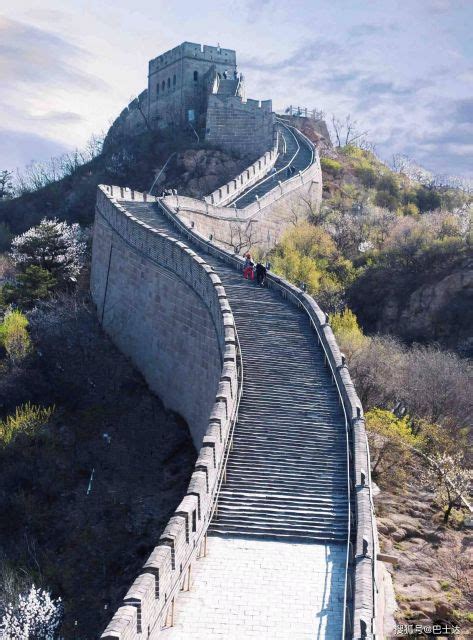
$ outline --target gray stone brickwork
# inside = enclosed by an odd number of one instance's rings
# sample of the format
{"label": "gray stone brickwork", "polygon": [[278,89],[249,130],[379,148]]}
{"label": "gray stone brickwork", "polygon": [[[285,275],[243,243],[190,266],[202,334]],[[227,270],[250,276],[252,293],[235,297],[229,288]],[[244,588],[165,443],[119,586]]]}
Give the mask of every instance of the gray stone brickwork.
{"label": "gray stone brickwork", "polygon": [[172,124],[180,124],[188,122],[190,114],[195,127],[199,121],[206,113],[208,97],[212,89],[215,76],[226,74],[233,77],[236,70],[236,54],[234,50],[188,42],[185,42],[174,48],[149,61],[148,89],[149,103],[149,118],[151,123],[161,126]]}
{"label": "gray stone brickwork", "polygon": [[[239,388],[234,320],[219,278],[205,262],[185,245],[153,229],[130,215],[115,198],[142,199],[147,196],[115,187],[100,187],[98,193],[92,259],[91,292],[104,327],[125,353],[129,355],[157,389],[163,370],[169,378],[164,383],[164,401],[180,403],[181,412],[190,416],[189,426],[197,446],[202,445],[186,495],[171,518],[159,541],[102,636],[103,640],[133,640],[145,637],[153,640],[159,637],[174,605],[174,599],[181,588],[188,588],[192,565],[205,549],[204,537],[211,515],[228,436],[235,417]],[[177,399],[169,382],[176,379],[176,372],[186,376],[186,384],[180,386],[183,398]],[[201,407],[205,414],[205,435],[202,431],[200,408],[195,415],[191,407]],[[172,361],[167,362],[166,352],[170,346],[175,354]]]}
{"label": "gray stone brickwork", "polygon": [[207,428],[208,418],[215,400],[222,368],[225,343],[225,328],[221,308],[222,302],[215,287],[221,282],[200,259],[187,249],[135,220],[102,189],[98,194],[94,235],[91,280],[91,292],[104,328],[124,353],[130,357],[165,404],[182,415],[189,424],[195,445],[199,448]]}
{"label": "gray stone brickwork", "polygon": [[111,127],[110,134],[138,135],[148,129],[153,130],[166,127],[173,127],[189,131],[190,126],[210,143],[226,151],[252,157],[260,156],[271,149],[274,138],[274,117],[271,100],[262,101],[246,99],[243,76],[237,72],[236,52],[231,49],[185,42],[149,61],[148,78],[148,87],[122,111]]}
{"label": "gray stone brickwork", "polygon": [[206,123],[206,140],[224,150],[237,152],[243,155],[260,156],[272,147],[274,133],[275,117],[272,111],[272,104],[271,100],[259,102],[251,99],[245,100],[238,96],[221,96],[217,94],[211,94],[208,99]]}
{"label": "gray stone brickwork", "polygon": [[[378,591],[377,564],[378,542],[372,495],[369,448],[364,423],[363,410],[346,365],[344,356],[340,351],[326,315],[309,295],[279,276],[268,273],[268,285],[276,289],[293,304],[302,305],[313,323],[318,339],[324,350],[345,410],[347,425],[347,433],[350,455],[351,480],[355,499],[355,517],[351,525],[351,536],[354,541],[348,557],[350,563],[348,577],[347,592],[353,594],[352,618],[347,611],[347,636],[359,640],[362,636],[362,626],[366,632],[366,638],[372,638],[375,632]],[[222,249],[212,248],[214,243],[188,227],[187,233],[195,245],[200,246],[204,251],[221,253]],[[241,257],[228,254],[228,258],[241,268],[243,261]],[[175,220],[175,212],[168,210],[169,218]],[[363,544],[368,546],[364,554]]]}
{"label": "gray stone brickwork", "polygon": [[204,197],[204,201],[209,204],[221,207],[226,205],[230,201],[235,198],[241,193],[263,178],[273,167],[278,157],[278,137],[276,133],[274,140],[272,150],[266,152],[251,165],[240,174],[208,195]]}
{"label": "gray stone brickwork", "polygon": [[[295,219],[302,219],[307,216],[309,205],[315,210],[319,209],[322,199],[322,175],[319,156],[315,145],[298,131],[297,135],[312,151],[312,161],[305,170],[281,182],[275,182],[274,188],[242,209],[229,206],[222,206],[228,196],[226,192],[228,187],[230,198],[237,196],[239,184],[237,179],[237,190],[231,195],[235,181],[231,181],[202,200],[180,196],[167,196],[164,201],[178,212],[179,217],[194,226],[195,230],[207,238],[212,236],[214,242],[223,247],[232,248],[236,238],[242,237],[251,239],[251,244],[267,251],[275,245],[286,228],[294,223]],[[240,175],[239,180],[243,188],[250,186],[254,167],[263,163],[262,158]],[[217,204],[212,204],[212,197]]]}

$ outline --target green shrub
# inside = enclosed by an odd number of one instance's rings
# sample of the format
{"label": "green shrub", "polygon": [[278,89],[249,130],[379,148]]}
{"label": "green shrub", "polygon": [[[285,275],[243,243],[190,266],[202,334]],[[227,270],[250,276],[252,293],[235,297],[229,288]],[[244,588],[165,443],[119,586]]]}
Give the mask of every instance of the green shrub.
{"label": "green shrub", "polygon": [[422,186],[417,189],[416,196],[416,203],[419,209],[422,213],[440,208],[441,204],[441,199],[439,194],[436,190]]}
{"label": "green shrub", "polygon": [[282,236],[280,241],[271,254],[272,267],[274,271],[299,286],[303,282],[306,286],[309,293],[316,294],[322,305],[329,310],[339,307],[345,284],[345,280],[350,278],[353,270],[351,263],[340,255],[333,240],[325,230],[308,222],[303,222],[288,230]]}
{"label": "green shrub", "polygon": [[27,403],[16,408],[15,414],[9,416],[4,420],[0,421],[0,445],[4,447],[10,444],[21,434],[32,436],[43,426],[48,423],[54,411],[54,407],[49,407],[45,408]]}
{"label": "green shrub", "polygon": [[351,158],[362,159],[366,157],[367,153],[359,147],[349,144],[339,150],[342,154]]}
{"label": "green shrub", "polygon": [[18,274],[15,284],[8,283],[4,285],[0,293],[0,301],[3,305],[14,304],[24,308],[30,308],[39,300],[45,299],[50,296],[57,284],[57,279],[47,270],[35,265],[29,265],[22,273]]}
{"label": "green shrub", "polygon": [[392,197],[399,198],[400,194],[400,189],[398,179],[391,173],[386,173],[380,177],[377,184],[377,189],[380,191],[389,193]]}
{"label": "green shrub", "polygon": [[342,164],[339,162],[330,158],[323,157],[321,160],[321,164],[322,170],[335,177],[339,175],[342,171]]}
{"label": "green shrub", "polygon": [[382,190],[378,190],[375,197],[375,204],[380,207],[389,209],[391,211],[395,211],[398,207],[400,203],[399,199],[395,196],[393,196],[390,192]]}
{"label": "green shrub", "polygon": [[359,166],[355,168],[355,174],[360,180],[365,187],[369,188],[373,188],[376,186],[378,177],[376,169],[367,162],[363,162]]}
{"label": "green shrub", "polygon": [[27,328],[29,323],[25,315],[20,310],[9,310],[5,315],[3,321],[0,325],[0,345],[3,346],[8,356],[13,362],[17,362],[23,359],[29,354],[32,348],[31,341]]}
{"label": "green shrub", "polygon": [[402,207],[402,211],[403,215],[407,216],[418,217],[420,212],[419,213],[419,209],[415,203],[411,202],[409,202]]}
{"label": "green shrub", "polygon": [[364,415],[368,432],[373,477],[378,481],[382,482],[385,486],[392,482],[394,485],[403,486],[407,479],[413,454],[411,448],[419,445],[422,441],[422,437],[414,434],[411,429],[408,416],[399,419],[390,411],[378,408],[373,408]]}
{"label": "green shrub", "polygon": [[330,320],[330,324],[333,331],[341,348],[346,354],[349,357],[361,347],[365,344],[366,339],[354,313],[347,307],[342,312],[334,314]]}

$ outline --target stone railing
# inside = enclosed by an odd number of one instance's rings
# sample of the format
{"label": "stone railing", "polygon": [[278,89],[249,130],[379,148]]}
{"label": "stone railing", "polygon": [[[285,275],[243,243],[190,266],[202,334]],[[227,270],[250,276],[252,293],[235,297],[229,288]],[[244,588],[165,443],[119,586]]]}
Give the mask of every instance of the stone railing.
{"label": "stone railing", "polygon": [[[349,373],[344,356],[340,351],[326,315],[308,294],[279,276],[269,273],[267,279],[268,286],[278,291],[292,303],[304,309],[308,316],[324,351],[327,365],[337,386],[345,414],[346,422],[348,481],[348,495],[353,495],[356,509],[355,518],[351,517],[347,539],[347,550],[345,591],[344,636],[356,639],[373,637],[376,632],[376,617],[378,586],[376,561],[378,550],[378,541],[372,494],[369,447],[366,433],[362,407]],[[184,237],[189,239],[195,247],[222,260],[238,269],[243,270],[244,260],[215,245],[178,218],[175,212],[162,199],[161,207],[166,217],[174,223]]]}
{"label": "stone railing", "polygon": [[241,193],[263,178],[273,167],[278,157],[278,153],[279,137],[276,130],[275,132],[273,148],[268,151],[236,177],[212,192],[212,193],[204,197],[204,201],[212,205],[223,206],[232,200]]}
{"label": "stone railing", "polygon": [[294,130],[295,135],[309,147],[312,153],[311,162],[307,167],[288,180],[278,181],[277,185],[267,193],[243,209],[246,218],[250,219],[275,202],[306,185],[310,185],[315,182],[322,185],[322,175],[320,161],[316,147],[307,137],[298,130]]}
{"label": "stone railing", "polygon": [[222,367],[219,385],[202,444],[186,494],[174,513],[160,538],[158,546],[152,552],[102,636],[102,640],[128,640],[140,638],[156,638],[173,612],[174,600],[179,590],[189,588],[192,564],[198,556],[205,554],[207,528],[211,517],[224,461],[227,441],[236,417],[241,389],[238,340],[233,317],[225,292],[219,277],[205,261],[183,243],[174,239],[136,219],[114,198],[145,200],[146,195],[115,187],[98,187],[97,211],[115,233],[145,259],[173,272],[197,293],[205,303],[214,322],[222,356]]}

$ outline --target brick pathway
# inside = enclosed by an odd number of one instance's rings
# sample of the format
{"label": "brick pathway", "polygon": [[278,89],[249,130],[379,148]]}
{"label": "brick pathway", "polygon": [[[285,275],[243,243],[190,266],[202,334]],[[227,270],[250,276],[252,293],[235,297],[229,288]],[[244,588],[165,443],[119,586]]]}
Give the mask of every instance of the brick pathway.
{"label": "brick pathway", "polygon": [[163,640],[336,640],[341,639],[345,551],[345,545],[297,544],[250,539],[209,537],[207,557],[197,561],[193,568],[193,583],[191,591],[180,593],[176,602],[174,627],[163,632]]}

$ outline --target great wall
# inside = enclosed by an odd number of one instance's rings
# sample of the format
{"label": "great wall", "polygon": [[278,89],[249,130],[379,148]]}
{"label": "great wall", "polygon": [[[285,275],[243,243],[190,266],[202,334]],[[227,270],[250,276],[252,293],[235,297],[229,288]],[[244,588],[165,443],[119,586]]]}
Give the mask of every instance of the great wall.
{"label": "great wall", "polygon": [[[377,572],[377,537],[373,506],[369,454],[362,407],[325,314],[306,292],[269,271],[265,289],[242,279],[243,258],[235,253],[235,235],[268,251],[305,202],[319,207],[323,191],[317,147],[295,128],[276,118],[268,107],[272,130],[256,135],[259,158],[237,177],[200,200],[176,194],[161,197],[116,186],[99,186],[94,227],[91,290],[101,324],[123,352],[127,354],[165,404],[185,417],[199,454],[189,486],[157,544],[102,635],[102,640],[169,639],[220,639],[382,638],[382,615]],[[245,101],[232,51],[186,43],[150,62],[150,77],[159,89],[147,102],[148,114],[159,113],[159,95],[175,86],[180,88],[178,101],[184,114],[197,118],[192,98],[183,98],[185,83],[174,69],[186,70],[191,83],[203,76],[208,87],[229,79],[235,82],[235,96],[217,97],[225,106],[223,147],[249,125],[239,120],[232,132],[229,103]],[[113,126],[125,126],[130,111]],[[213,108],[211,98],[201,111]]]}

